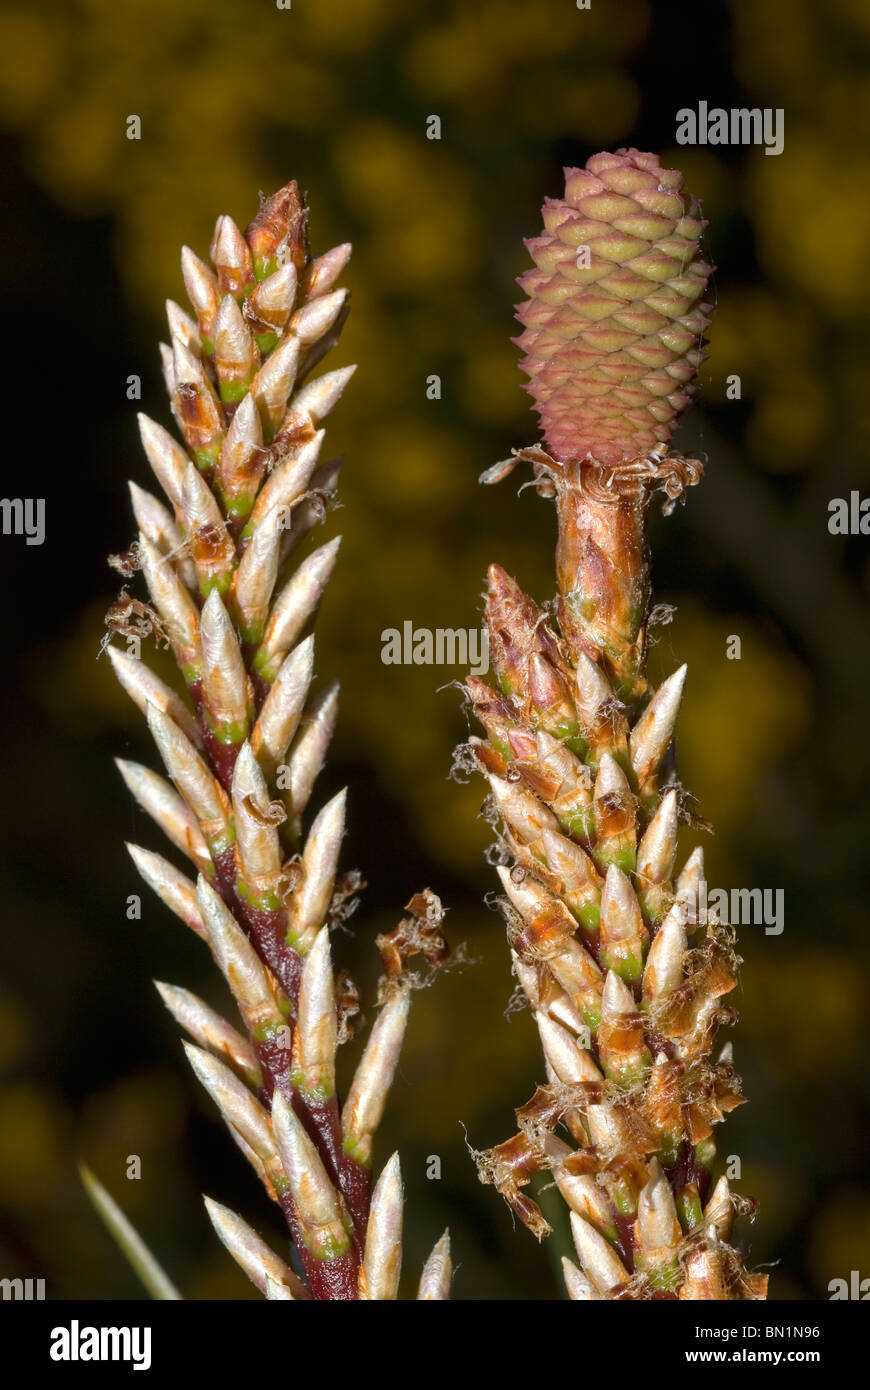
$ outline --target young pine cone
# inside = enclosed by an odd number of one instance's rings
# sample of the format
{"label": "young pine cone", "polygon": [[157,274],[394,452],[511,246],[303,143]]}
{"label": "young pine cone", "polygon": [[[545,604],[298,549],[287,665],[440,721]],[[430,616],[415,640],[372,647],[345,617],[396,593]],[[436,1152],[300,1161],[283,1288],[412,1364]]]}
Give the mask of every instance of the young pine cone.
{"label": "young pine cone", "polygon": [[698,239],[706,223],[701,220],[696,202],[681,195],[682,174],[661,168],[658,156],[629,150],[593,155],[584,169],[566,169],[565,199],[547,199],[543,207],[544,234],[525,242],[536,265],[518,281],[530,298],[516,312],[525,330],[516,341],[526,354],[522,363],[549,450],[560,459],[591,457],[605,466],[649,452],[656,444],[668,443],[674,422],[691,397],[711,305],[704,301],[710,268],[698,255]]}
{"label": "young pine cone", "polygon": [[716,1034],[737,1017],[726,1003],[739,965],[730,935],[714,920],[702,921],[697,907],[704,866],[700,847],[677,866],[679,822],[696,825],[672,768],[672,739],[687,669],[683,666],[653,691],[645,674],[649,593],[646,517],[652,493],[663,488],[671,502],[700,477],[699,464],[666,455],[672,425],[691,396],[708,306],[703,302],[709,269],[696,254],[702,223],[680,194],[682,178],[651,155],[631,150],[591,157],[585,170],[566,170],[566,199],[544,205],[545,235],[529,243],[538,268],[520,280],[531,299],[519,309],[528,371],[547,446],[524,450],[483,477],[496,482],[522,457],[534,463],[538,490],[558,503],[558,595],[551,615],[497,565],[490,567],[486,609],[494,684],[468,678],[470,707],[487,736],[471,740],[479,766],[490,782],[492,818],[500,825],[502,906],[517,980],[536,1017],[548,1080],[518,1113],[518,1135],[478,1157],[482,1181],[494,1183],[526,1226],[541,1238],[550,1228],[525,1189],[534,1173],[550,1172],[569,1207],[579,1266],[566,1260],[565,1282],[571,1299],[756,1299],[765,1297],[766,1277],[749,1273],[730,1239],[734,1214],[754,1207],[733,1195],[724,1176],[714,1183],[714,1127],[742,1100],[728,1045],[720,1049]]}

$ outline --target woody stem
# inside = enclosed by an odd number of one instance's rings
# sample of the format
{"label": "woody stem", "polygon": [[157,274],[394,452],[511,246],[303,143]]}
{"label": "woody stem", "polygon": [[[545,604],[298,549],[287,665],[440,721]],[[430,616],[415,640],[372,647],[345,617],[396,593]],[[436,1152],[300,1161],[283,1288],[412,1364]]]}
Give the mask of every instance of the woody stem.
{"label": "woody stem", "polygon": [[581,650],[602,665],[620,700],[635,710],[642,704],[649,688],[644,671],[647,645],[647,621],[650,598],[650,574],[646,522],[651,492],[641,480],[602,479],[597,469],[566,465],[555,486],[559,533],[556,552],[560,627],[575,659]]}

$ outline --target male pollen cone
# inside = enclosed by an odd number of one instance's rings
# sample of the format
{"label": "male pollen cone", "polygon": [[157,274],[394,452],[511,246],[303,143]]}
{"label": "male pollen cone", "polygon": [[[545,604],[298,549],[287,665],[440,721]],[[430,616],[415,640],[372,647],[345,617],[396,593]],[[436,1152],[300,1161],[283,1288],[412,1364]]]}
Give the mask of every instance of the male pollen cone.
{"label": "male pollen cone", "polygon": [[522,362],[549,452],[561,460],[577,458],[608,466],[649,454],[657,445],[668,445],[675,422],[694,392],[694,378],[705,355],[703,338],[712,305],[704,300],[711,268],[699,255],[699,237],[705,226],[697,202],[681,193],[683,177],[678,171],[663,169],[656,154],[627,149],[590,156],[584,169],[566,168],[564,199],[546,199],[543,209],[544,234],[525,241],[536,266],[517,281],[530,298],[516,309],[525,331],[514,341],[526,354]]}

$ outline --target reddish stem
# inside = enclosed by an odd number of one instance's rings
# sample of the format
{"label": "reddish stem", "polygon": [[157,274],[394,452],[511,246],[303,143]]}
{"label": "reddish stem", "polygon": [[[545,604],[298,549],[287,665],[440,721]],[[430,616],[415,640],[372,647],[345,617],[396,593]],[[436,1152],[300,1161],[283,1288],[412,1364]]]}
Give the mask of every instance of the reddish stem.
{"label": "reddish stem", "polygon": [[[276,1042],[253,1042],[262,1073],[266,1101],[277,1088],[293,1107],[317,1149],[328,1174],[344,1197],[352,1222],[353,1250],[335,1260],[320,1261],[309,1252],[289,1194],[281,1196],[281,1206],[286,1216],[313,1296],[317,1299],[349,1300],[358,1298],[358,1274],[364,1246],[370,1199],[370,1180],[368,1171],[343,1152],[339,1109],[335,1097],[327,1102],[310,1101],[291,1085],[289,1051]],[[234,844],[215,857],[217,886],[225,902],[245,930],[263,960],[273,972],[291,1002],[294,1018],[297,1010],[303,958],[286,942],[287,916],[285,909],[269,910],[256,906],[239,891],[239,868]],[[209,725],[201,682],[189,687],[205,742],[207,763],[225,791],[229,794],[238,747],[219,743]]]}

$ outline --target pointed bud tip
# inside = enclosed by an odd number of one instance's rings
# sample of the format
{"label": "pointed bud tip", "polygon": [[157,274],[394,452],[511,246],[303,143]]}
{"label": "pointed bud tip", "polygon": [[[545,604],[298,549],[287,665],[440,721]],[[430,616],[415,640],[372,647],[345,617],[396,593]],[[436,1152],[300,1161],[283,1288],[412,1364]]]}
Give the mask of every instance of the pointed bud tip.
{"label": "pointed bud tip", "polygon": [[637,1005],[634,997],[625,982],[614,970],[609,969],[606,976],[602,996],[602,1011],[617,1014],[625,1014],[635,1012]]}

